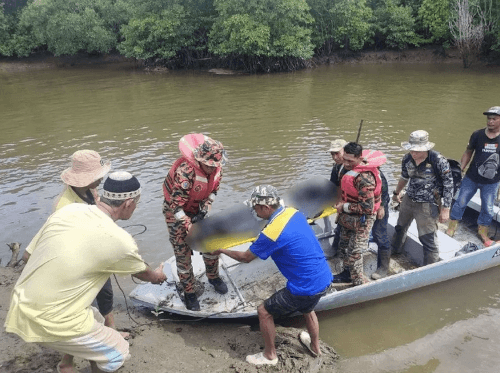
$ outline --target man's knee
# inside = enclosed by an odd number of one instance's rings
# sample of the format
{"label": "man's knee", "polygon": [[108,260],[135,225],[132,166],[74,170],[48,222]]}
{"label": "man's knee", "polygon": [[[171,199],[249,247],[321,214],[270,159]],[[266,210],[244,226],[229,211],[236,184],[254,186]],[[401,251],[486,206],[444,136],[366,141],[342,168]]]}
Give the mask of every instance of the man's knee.
{"label": "man's knee", "polygon": [[263,303],[258,306],[257,311],[259,319],[264,319],[273,318],[273,317],[266,309],[264,304]]}

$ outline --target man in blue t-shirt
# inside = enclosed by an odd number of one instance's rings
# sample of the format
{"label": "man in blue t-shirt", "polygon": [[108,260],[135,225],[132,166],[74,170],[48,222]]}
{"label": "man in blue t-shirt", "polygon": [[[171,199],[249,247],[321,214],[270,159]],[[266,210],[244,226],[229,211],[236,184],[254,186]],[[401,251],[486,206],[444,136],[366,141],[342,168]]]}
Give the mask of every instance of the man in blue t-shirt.
{"label": "man in blue t-shirt", "polygon": [[288,280],[286,287],[280,290],[264,301],[257,309],[261,330],[265,344],[264,351],[256,354],[247,356],[246,361],[255,365],[276,365],[278,361],[275,345],[275,330],[274,317],[284,316],[296,312],[304,313],[308,333],[302,332],[299,336],[301,343],[305,345],[314,356],[320,355],[319,340],[319,324],[314,309],[320,299],[326,292],[332,280],[333,276],[317,239],[305,216],[295,209],[282,206],[276,188],[269,185],[255,187],[249,202],[259,218],[270,220],[250,248],[244,252],[225,249],[215,250],[214,255],[224,254],[238,261],[247,263],[258,257],[263,260],[271,257],[284,277]]}
{"label": "man in blue t-shirt", "polygon": [[476,131],[472,134],[466,149],[461,159],[461,169],[463,171],[472,159],[467,172],[461,183],[459,194],[452,208],[450,216],[451,220],[448,228],[446,232],[448,235],[453,236],[458,225],[458,221],[462,219],[465,208],[478,189],[480,190],[481,204],[481,211],[477,220],[478,228],[478,233],[485,246],[491,246],[494,242],[488,237],[488,230],[493,218],[493,208],[500,182],[500,106],[495,106],[482,113],[487,116],[487,127]]}

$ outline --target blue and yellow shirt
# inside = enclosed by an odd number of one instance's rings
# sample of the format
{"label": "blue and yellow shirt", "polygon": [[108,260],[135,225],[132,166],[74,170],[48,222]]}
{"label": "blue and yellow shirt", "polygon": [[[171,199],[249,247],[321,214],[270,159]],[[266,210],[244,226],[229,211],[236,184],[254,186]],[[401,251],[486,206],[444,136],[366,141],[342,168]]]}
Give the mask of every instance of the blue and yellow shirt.
{"label": "blue and yellow shirt", "polygon": [[315,295],[326,289],[330,284],[333,277],[320,245],[313,230],[309,225],[305,216],[295,209],[280,207],[271,217],[268,224],[259,235],[257,239],[250,247],[251,253],[264,260],[271,256],[280,271],[287,280],[287,288],[293,295]]}

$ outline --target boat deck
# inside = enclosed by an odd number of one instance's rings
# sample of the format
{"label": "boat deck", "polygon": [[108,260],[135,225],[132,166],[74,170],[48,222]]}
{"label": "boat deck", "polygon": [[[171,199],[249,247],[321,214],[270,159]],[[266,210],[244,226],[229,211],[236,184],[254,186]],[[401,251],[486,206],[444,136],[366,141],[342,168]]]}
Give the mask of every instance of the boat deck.
{"label": "boat deck", "polygon": [[[258,305],[273,293],[285,286],[286,281],[272,260],[263,261],[257,258],[250,263],[242,264],[222,254],[220,262],[220,275],[228,285],[229,291],[226,295],[217,294],[208,283],[201,254],[195,253],[193,257],[193,268],[199,284],[198,290],[201,312],[187,311],[182,300],[182,292],[177,291],[178,280],[174,256],[165,262],[164,268],[168,281],[161,286],[149,284],[139,285],[130,295],[136,304],[173,313],[197,317],[224,318],[255,317]],[[460,223],[454,238],[447,236],[444,232],[446,225],[440,223],[438,235],[441,262],[432,266],[421,267],[423,260],[423,252],[419,241],[415,222],[410,226],[403,253],[391,257],[389,276],[382,280],[372,281],[365,286],[353,288],[351,284],[333,284],[328,295],[320,300],[319,309],[327,309],[389,295],[452,278],[478,270],[486,266],[497,265],[493,263],[485,264],[475,257],[480,258],[475,253],[466,255],[471,259],[471,264],[459,264],[454,256],[467,242],[472,242],[482,249],[483,245],[476,234],[478,228],[475,224],[477,213],[472,216]],[[342,270],[340,259],[334,257],[331,247],[333,229],[332,218],[314,227],[333,273],[338,275]],[[364,255],[364,271],[368,279],[377,268],[377,244],[371,243]],[[397,219],[397,212],[390,212],[388,234],[392,237]],[[249,243],[233,248],[242,251],[247,250]],[[499,259],[493,249],[494,254],[486,253],[495,262]],[[471,267],[465,271],[461,267]],[[450,273],[443,273],[451,268]]]}

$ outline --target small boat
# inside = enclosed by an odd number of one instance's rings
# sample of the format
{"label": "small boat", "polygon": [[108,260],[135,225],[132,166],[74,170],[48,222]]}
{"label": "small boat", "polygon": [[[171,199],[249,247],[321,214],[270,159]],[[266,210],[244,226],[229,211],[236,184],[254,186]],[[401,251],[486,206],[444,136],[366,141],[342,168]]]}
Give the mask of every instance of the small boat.
{"label": "small boat", "polygon": [[[475,231],[468,228],[466,224],[460,224],[453,239],[444,233],[446,226],[441,224],[438,233],[440,252],[440,261],[431,265],[423,266],[423,252],[414,222],[408,230],[408,235],[402,254],[392,256],[388,277],[355,287],[350,284],[332,284],[327,294],[322,297],[315,310],[322,311],[382,298],[441,282],[490,268],[500,264],[500,242],[488,247],[483,246]],[[220,275],[228,285],[229,291],[226,295],[217,294],[206,278],[204,265],[201,254],[195,253],[192,258],[201,308],[200,312],[187,310],[181,298],[182,292],[177,289],[178,279],[174,256],[164,262],[164,270],[168,280],[162,285],[140,284],[131,292],[130,297],[136,305],[176,314],[196,317],[220,319],[253,317],[257,316],[256,307],[276,291],[285,286],[286,281],[270,258],[264,261],[257,259],[249,263],[240,263],[224,255],[220,256]],[[331,245],[334,228],[334,215],[326,215],[310,221],[320,242],[333,274],[341,272],[341,264],[338,258],[333,255]],[[368,277],[377,269],[377,247],[375,243],[370,243],[369,248],[364,254],[364,273]],[[471,201],[462,221],[469,219],[474,225],[477,215],[477,201]],[[389,218],[389,238],[393,235],[398,212],[391,210]],[[247,250],[250,243],[245,243],[232,248],[236,250]]]}

